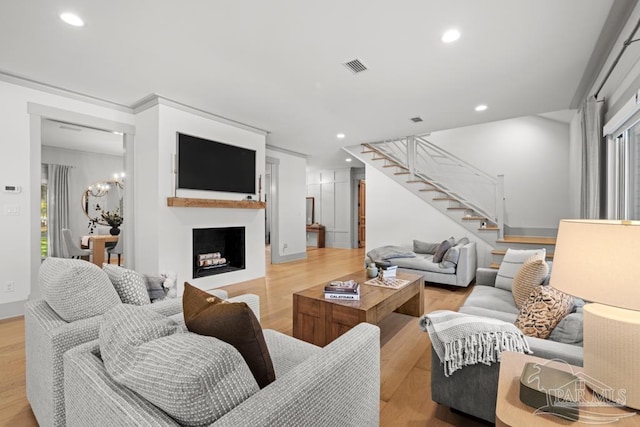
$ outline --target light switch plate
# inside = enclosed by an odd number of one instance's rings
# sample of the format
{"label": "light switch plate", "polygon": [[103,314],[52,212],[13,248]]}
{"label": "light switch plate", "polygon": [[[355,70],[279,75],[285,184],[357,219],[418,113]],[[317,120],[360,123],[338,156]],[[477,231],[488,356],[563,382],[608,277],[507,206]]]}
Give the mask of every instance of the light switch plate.
{"label": "light switch plate", "polygon": [[19,205],[15,205],[11,204],[13,205],[5,205],[5,211],[6,215],[11,216],[19,216],[20,214],[20,210]]}

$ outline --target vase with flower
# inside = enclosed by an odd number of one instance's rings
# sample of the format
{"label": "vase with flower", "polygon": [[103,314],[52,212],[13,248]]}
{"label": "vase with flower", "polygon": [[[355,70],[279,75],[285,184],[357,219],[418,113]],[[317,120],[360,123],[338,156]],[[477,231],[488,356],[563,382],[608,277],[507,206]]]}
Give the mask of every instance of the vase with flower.
{"label": "vase with flower", "polygon": [[113,235],[119,235],[120,231],[119,227],[123,222],[123,218],[117,207],[114,211],[102,211],[101,216],[110,227],[111,225],[110,234]]}

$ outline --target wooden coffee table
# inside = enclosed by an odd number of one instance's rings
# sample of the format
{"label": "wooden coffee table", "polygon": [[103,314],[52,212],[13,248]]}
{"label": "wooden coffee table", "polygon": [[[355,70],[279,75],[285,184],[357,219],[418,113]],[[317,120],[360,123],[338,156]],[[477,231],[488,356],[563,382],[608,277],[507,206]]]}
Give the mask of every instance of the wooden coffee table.
{"label": "wooden coffee table", "polygon": [[401,289],[393,289],[363,284],[368,279],[364,270],[335,279],[343,281],[354,280],[360,283],[360,300],[351,301],[347,300],[325,300],[323,291],[325,282],[293,294],[293,336],[297,338],[319,346],[324,346],[361,322],[376,324],[393,311],[418,317],[424,313],[424,303],[423,299],[424,285],[423,276],[414,274],[398,273],[398,278],[411,281]]}

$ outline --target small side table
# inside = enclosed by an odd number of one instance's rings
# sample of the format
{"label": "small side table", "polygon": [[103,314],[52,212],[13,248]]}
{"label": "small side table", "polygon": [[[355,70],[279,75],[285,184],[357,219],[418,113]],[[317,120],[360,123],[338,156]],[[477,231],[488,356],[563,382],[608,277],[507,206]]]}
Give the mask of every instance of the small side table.
{"label": "small side table", "polygon": [[[550,414],[546,415],[534,414],[535,409],[523,403],[519,398],[520,376],[525,364],[529,362],[544,364],[560,370],[579,372],[582,368],[573,366],[558,362],[552,362],[546,359],[520,353],[508,352],[502,352],[501,357],[496,408],[496,427],[511,426],[526,427],[563,426],[581,426],[594,425],[581,422],[573,422]],[[598,412],[609,415],[634,413],[634,411],[628,408],[602,407],[591,407],[589,411]],[[630,416],[610,425],[617,427],[636,426],[640,425],[640,415]],[[592,393],[588,389],[586,393]]]}
{"label": "small side table", "polygon": [[306,226],[306,231],[308,232],[317,233],[317,247],[320,248],[324,248],[325,246],[325,233],[326,227],[323,225],[315,225],[317,226],[309,225],[311,226]]}

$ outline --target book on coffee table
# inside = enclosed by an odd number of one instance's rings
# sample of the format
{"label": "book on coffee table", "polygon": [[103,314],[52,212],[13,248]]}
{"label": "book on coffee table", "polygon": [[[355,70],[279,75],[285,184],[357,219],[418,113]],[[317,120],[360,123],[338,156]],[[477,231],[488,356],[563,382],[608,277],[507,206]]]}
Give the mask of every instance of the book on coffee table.
{"label": "book on coffee table", "polygon": [[349,280],[347,281],[333,281],[324,286],[324,295],[325,299],[348,300],[360,300],[360,284],[353,280]]}
{"label": "book on coffee table", "polygon": [[354,294],[359,294],[359,290],[360,284],[353,280],[349,280],[347,281],[333,281],[328,283],[324,288],[324,293]]}
{"label": "book on coffee table", "polygon": [[326,299],[341,300],[349,301],[350,300],[360,300],[360,296],[359,294],[337,293],[333,293],[325,292],[324,294],[324,298]]}

